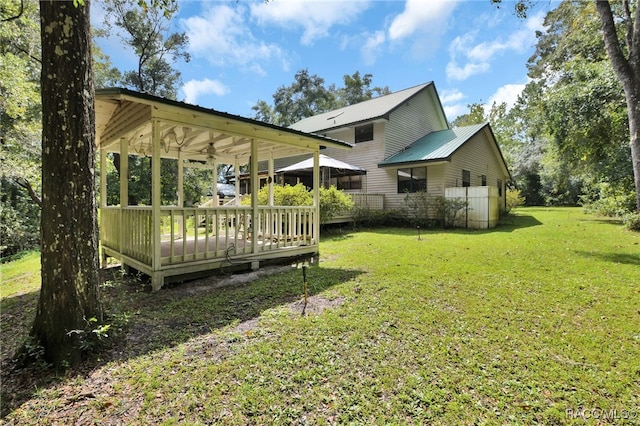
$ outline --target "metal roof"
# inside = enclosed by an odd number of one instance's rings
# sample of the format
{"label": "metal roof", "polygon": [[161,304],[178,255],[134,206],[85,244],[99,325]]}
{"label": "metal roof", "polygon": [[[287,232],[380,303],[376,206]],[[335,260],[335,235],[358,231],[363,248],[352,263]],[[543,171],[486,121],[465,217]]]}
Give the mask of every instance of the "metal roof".
{"label": "metal roof", "polygon": [[301,131],[317,133],[346,126],[377,119],[384,118],[399,106],[427,87],[432,86],[434,82],[430,82],[419,85],[365,101],[328,112],[312,116],[301,120],[291,125],[290,128]]}
{"label": "metal roof", "polygon": [[450,156],[466,142],[490,124],[486,123],[479,124],[432,132],[417,140],[403,150],[395,154],[378,164],[379,167],[383,167],[408,163],[448,160]]}

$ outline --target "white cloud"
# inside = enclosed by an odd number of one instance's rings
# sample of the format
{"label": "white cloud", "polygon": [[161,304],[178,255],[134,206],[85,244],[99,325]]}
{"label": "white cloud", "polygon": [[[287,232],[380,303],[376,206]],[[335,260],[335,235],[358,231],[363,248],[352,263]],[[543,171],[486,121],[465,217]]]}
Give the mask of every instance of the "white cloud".
{"label": "white cloud", "polygon": [[480,34],[477,30],[457,37],[451,42],[449,48],[450,60],[446,68],[448,78],[456,80],[464,80],[474,75],[490,71],[492,61],[498,56],[510,51],[522,53],[536,43],[535,31],[542,28],[543,16],[541,11],[527,20],[525,27],[510,34],[506,37],[501,37],[494,40],[476,43],[476,39]]}
{"label": "white cloud", "polygon": [[381,51],[381,47],[384,43],[386,41],[386,37],[384,31],[377,31],[372,34],[368,34],[365,41],[360,49],[363,60],[366,66],[370,66],[374,64],[378,55]]}
{"label": "white cloud", "polygon": [[332,27],[339,25],[346,25],[354,20],[369,7],[369,2],[364,0],[356,1],[330,1],[296,0],[279,0],[267,3],[263,2],[251,4],[251,16],[262,26],[272,24],[286,29],[297,28],[302,28],[303,32],[301,39],[302,45],[312,45],[315,40],[329,36]]}
{"label": "white cloud", "polygon": [[211,64],[219,66],[239,66],[246,70],[251,70],[260,74],[265,74],[260,64],[273,60],[281,60],[284,55],[280,47],[275,44],[266,43],[256,39],[245,22],[246,9],[242,7],[232,7],[217,4],[204,10],[201,15],[187,18],[181,22],[189,38],[190,53],[195,57],[206,58]]}
{"label": "white cloud", "polygon": [[457,89],[446,89],[441,91],[440,95],[440,99],[443,105],[448,104],[459,101],[465,98],[465,95]]}
{"label": "white cloud", "polygon": [[443,106],[447,120],[451,121],[455,120],[459,116],[468,113],[468,107],[466,104],[458,103],[453,105]]}
{"label": "white cloud", "polygon": [[507,84],[497,89],[495,93],[489,97],[486,106],[485,110],[487,111],[490,109],[494,102],[498,105],[504,103],[507,105],[507,109],[511,109],[515,104],[519,95],[525,88],[526,84]]}
{"label": "white cloud", "polygon": [[431,0],[427,1],[421,0],[407,0],[404,11],[393,19],[388,31],[391,40],[396,40],[411,36],[417,32],[439,32],[443,29],[449,15],[455,8],[457,1],[449,0]]}
{"label": "white cloud", "polygon": [[229,92],[228,87],[216,80],[205,79],[203,80],[191,80],[183,85],[182,90],[185,95],[185,103],[196,104],[198,96],[212,94],[219,96],[223,96]]}

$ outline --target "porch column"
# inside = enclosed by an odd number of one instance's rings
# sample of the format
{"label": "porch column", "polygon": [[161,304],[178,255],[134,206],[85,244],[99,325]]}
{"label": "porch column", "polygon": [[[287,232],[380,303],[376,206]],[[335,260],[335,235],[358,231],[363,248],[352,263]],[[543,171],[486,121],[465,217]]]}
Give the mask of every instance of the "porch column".
{"label": "porch column", "polygon": [[[119,185],[120,201],[119,228],[116,232],[119,232],[119,240],[118,252],[121,254],[125,253],[126,230],[124,209],[128,206],[128,182],[129,174],[128,151],[128,141],[124,138],[120,138],[120,144],[119,155],[120,167]],[[122,257],[121,260],[121,264],[124,264]]]}
{"label": "porch column", "polygon": [[258,194],[259,188],[258,165],[258,143],[255,139],[251,139],[251,147],[250,170],[251,194],[252,218],[251,229],[252,227],[251,235],[252,253],[257,253],[258,247],[258,240],[254,232],[257,228],[258,224]]}
{"label": "porch column", "polygon": [[184,164],[182,156],[182,152],[181,149],[178,153],[178,176],[177,187],[178,191],[177,196],[178,200],[177,201],[177,206],[180,208],[184,208]]}
{"label": "porch column", "polygon": [[320,209],[320,197],[319,193],[320,179],[319,154],[319,149],[315,148],[313,155],[313,203],[315,208],[315,212],[313,224],[313,233],[312,237],[315,244],[319,244],[319,235],[320,219],[319,215]]}
{"label": "porch column", "polygon": [[158,120],[152,120],[152,166],[151,170],[152,178],[152,192],[151,196],[152,206],[152,227],[151,231],[152,245],[152,286],[154,290],[159,290],[163,284],[162,276],[155,272],[160,270],[161,262],[161,202],[161,168],[160,125]]}
{"label": "porch column", "polygon": [[269,207],[274,207],[274,164],[273,153],[271,152],[269,157],[268,164],[268,181],[267,179],[269,194]]}
{"label": "porch column", "polygon": [[[106,149],[102,148],[100,150],[100,208],[102,212],[101,217],[107,204],[106,175],[106,158],[107,154]],[[107,264],[106,262],[107,258],[103,251],[101,258],[101,267],[106,268]],[[101,245],[102,240],[102,236],[103,228],[101,223],[99,223],[98,228],[99,234],[99,238],[98,240]]]}
{"label": "porch column", "polygon": [[239,206],[240,204],[240,178],[239,165],[239,161],[237,157],[236,157],[234,161],[234,165],[235,185],[235,195],[236,193],[235,202],[235,206]]}

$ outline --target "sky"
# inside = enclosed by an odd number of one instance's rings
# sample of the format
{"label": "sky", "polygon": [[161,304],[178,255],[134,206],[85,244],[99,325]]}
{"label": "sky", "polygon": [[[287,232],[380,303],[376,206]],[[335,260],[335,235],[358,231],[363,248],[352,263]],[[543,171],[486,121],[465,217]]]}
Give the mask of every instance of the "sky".
{"label": "sky", "polygon": [[[298,70],[304,69],[323,78],[327,85],[343,86],[343,75],[372,74],[372,86],[387,87],[393,92],[433,80],[449,121],[468,111],[468,104],[504,102],[511,106],[527,82],[527,61],[535,50],[535,31],[543,29],[542,23],[549,6],[533,8],[526,20],[513,15],[513,2],[508,0],[498,9],[488,0],[408,0],[382,1],[360,0],[270,0],[180,1],[178,14],[172,21],[173,31],[185,32],[189,39],[190,61],[173,64],[182,73],[182,84],[177,100],[245,117],[254,117],[251,107],[261,100],[273,104],[272,96],[279,87],[291,85]],[[111,36],[97,42],[120,71],[136,69],[137,61],[133,52],[125,50],[119,37]],[[92,18],[95,25],[105,18],[98,1],[92,4]]]}

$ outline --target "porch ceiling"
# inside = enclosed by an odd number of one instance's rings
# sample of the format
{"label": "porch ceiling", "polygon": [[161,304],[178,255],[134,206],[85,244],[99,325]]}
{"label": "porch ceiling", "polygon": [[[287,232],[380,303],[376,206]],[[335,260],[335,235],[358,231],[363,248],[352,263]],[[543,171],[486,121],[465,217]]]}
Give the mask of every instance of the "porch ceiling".
{"label": "porch ceiling", "polygon": [[[351,148],[351,144],[341,141],[265,123],[184,103],[164,99],[123,89],[101,89],[96,91],[96,137],[98,148],[105,148],[110,152],[119,152],[121,138],[127,141],[129,154],[148,156],[152,155],[153,143],[160,144],[161,156],[167,158],[179,158],[206,161],[214,157],[216,162],[233,164],[236,160],[241,164],[248,161],[251,153],[251,139],[258,141],[258,154],[260,158],[265,159],[270,157],[277,158],[312,152],[319,147],[330,147]],[[153,142],[153,123],[157,119],[159,139]]]}

